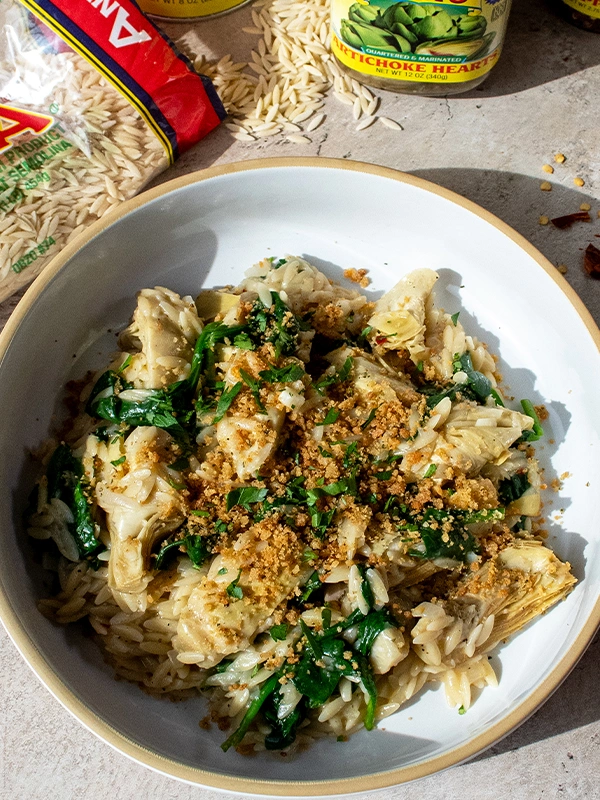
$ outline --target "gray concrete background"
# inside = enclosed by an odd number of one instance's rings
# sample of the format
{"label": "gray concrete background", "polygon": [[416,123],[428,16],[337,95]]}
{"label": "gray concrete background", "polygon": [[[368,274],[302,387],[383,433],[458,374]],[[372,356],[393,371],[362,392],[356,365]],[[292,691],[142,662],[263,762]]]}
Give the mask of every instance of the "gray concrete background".
{"label": "gray concrete background", "polygon": [[[518,230],[555,264],[567,266],[566,277],[600,324],[600,284],[583,273],[583,249],[600,235],[600,36],[580,31],[557,18],[543,0],[515,0],[503,56],[486,83],[476,90],[451,99],[422,98],[381,92],[382,114],[398,120],[405,130],[391,131],[378,124],[358,133],[347,108],[328,98],[326,122],[312,134],[310,146],[268,140],[247,145],[234,141],[225,129],[218,130],[180,160],[160,181],[209,166],[260,157],[320,155],[376,163],[410,172],[443,185],[482,205]],[[0,797],[4,800],[82,800],[160,798],[187,800],[215,800],[223,795],[181,784],[136,765],[95,738],[67,713],[27,669],[4,631],[0,628]],[[598,635],[571,675],[539,711],[512,734],[470,762],[419,782],[369,796],[398,800],[534,800],[596,800],[600,795],[600,694],[598,689],[600,642]],[[249,39],[237,31],[251,22],[247,6],[223,18],[190,26],[204,52],[220,55],[231,51],[236,58],[247,58]],[[585,201],[592,205],[593,222],[562,231],[538,223],[539,216],[572,213]],[[568,158],[550,177],[541,170],[557,151]],[[6,322],[19,296],[0,305],[0,326]],[[173,39],[182,34],[186,26],[168,27]],[[549,194],[539,189],[544,179],[554,186]],[[581,189],[572,182],[577,175],[586,181]]]}

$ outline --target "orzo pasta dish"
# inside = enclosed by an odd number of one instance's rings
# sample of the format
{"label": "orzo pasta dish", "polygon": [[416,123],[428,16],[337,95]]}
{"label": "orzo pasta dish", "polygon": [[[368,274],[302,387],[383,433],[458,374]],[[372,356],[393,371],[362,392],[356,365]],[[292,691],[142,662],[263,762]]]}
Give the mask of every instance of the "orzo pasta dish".
{"label": "orzo pasta dish", "polygon": [[221,747],[247,753],[259,750],[294,750],[329,732],[342,739],[362,727],[370,729],[430,683],[443,683],[448,702],[464,714],[478,689],[497,683],[489,651],[570,592],[576,580],[545,543],[540,520],[540,470],[531,444],[543,434],[538,414],[528,399],[512,410],[501,394],[494,356],[463,329],[458,313],[450,314],[435,305],[433,291],[438,275],[427,268],[411,272],[374,304],[358,291],[336,285],[300,257],[260,261],[237,288],[203,291],[195,301],[162,287],[141,290],[131,324],[119,337],[120,350],[106,370],[68,386],[69,421],[41,455],[46,473],[39,481],[28,529],[58,579],[57,594],[40,602],[41,611],[59,623],[86,620],[116,673],[154,694],[180,698],[201,692],[210,702],[203,728],[216,722],[228,737]]}

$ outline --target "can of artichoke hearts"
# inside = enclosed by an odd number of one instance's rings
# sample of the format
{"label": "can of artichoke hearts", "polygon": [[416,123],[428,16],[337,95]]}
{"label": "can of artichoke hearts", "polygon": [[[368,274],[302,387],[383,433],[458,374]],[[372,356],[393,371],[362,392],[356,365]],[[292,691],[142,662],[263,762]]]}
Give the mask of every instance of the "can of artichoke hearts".
{"label": "can of artichoke hearts", "polygon": [[182,21],[190,21],[217,16],[228,12],[251,1],[249,0],[136,0],[142,11],[155,18],[171,22]]}
{"label": "can of artichoke hearts", "polygon": [[564,17],[573,24],[585,30],[600,33],[600,0],[559,0],[555,4]]}
{"label": "can of artichoke hearts", "polygon": [[401,92],[434,95],[454,94],[470,90],[485,79],[500,57],[512,0],[400,0],[331,0],[331,47],[338,64],[353,77],[376,87]]}

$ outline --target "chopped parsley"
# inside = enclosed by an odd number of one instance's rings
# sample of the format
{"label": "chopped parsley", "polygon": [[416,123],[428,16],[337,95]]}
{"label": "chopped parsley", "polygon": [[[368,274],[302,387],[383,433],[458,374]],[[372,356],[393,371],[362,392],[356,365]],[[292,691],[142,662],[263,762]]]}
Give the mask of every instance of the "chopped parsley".
{"label": "chopped parsley", "polygon": [[268,491],[266,488],[249,487],[241,487],[228,492],[226,500],[228,512],[237,505],[241,506],[248,511],[252,511],[250,504],[260,503],[267,497]]}
{"label": "chopped parsley", "polygon": [[257,380],[247,373],[244,369],[240,369],[240,375],[245,383],[250,389],[257,407],[261,413],[266,414],[266,409],[260,398],[260,393],[261,381]]}
{"label": "chopped parsley", "polygon": [[304,329],[304,323],[298,319],[283,301],[277,292],[271,290],[271,303],[269,307],[265,306],[260,299],[256,300],[246,320],[245,332],[256,347],[266,343],[272,343],[277,358],[293,355],[297,349],[300,331]]}
{"label": "chopped parsley", "polygon": [[361,429],[364,430],[370,425],[375,418],[377,409],[371,409],[366,419],[361,425]]}
{"label": "chopped parsley", "polygon": [[299,364],[293,363],[281,368],[271,365],[268,370],[263,370],[259,372],[260,377],[267,383],[285,383],[294,382],[302,379],[305,374],[304,370]]}
{"label": "chopped parsley", "polygon": [[233,598],[239,600],[243,598],[243,590],[238,584],[241,576],[242,570],[240,569],[237,576],[226,588],[226,592],[228,596]]}
{"label": "chopped parsley", "polygon": [[229,389],[224,389],[217,403],[215,416],[212,421],[212,424],[215,424],[221,420],[241,390],[243,384],[240,381]]}
{"label": "chopped parsley", "polygon": [[340,415],[340,411],[336,409],[332,408],[328,410],[328,411],[325,417],[321,422],[317,423],[317,426],[322,426],[329,425],[335,423]]}
{"label": "chopped parsley", "polygon": [[313,384],[315,389],[320,394],[324,394],[324,390],[336,384],[345,382],[348,378],[352,369],[353,364],[353,360],[351,356],[348,356],[339,371],[336,371],[331,374],[326,375]]}

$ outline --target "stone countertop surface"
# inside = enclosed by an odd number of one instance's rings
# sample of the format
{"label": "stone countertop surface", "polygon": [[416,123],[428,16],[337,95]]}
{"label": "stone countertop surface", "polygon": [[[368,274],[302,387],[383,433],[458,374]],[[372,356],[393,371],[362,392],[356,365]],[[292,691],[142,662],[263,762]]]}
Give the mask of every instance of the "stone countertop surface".
{"label": "stone countertop surface", "polygon": [[[399,121],[404,129],[396,132],[377,124],[359,133],[347,107],[328,97],[325,108],[327,118],[304,145],[271,139],[248,143],[236,142],[223,126],[187,154],[155,183],[213,165],[256,158],[284,156],[328,156],[380,164],[418,175],[455,191],[491,211],[530,240],[553,264],[567,270],[565,277],[600,324],[600,285],[583,272],[583,250],[600,235],[600,36],[578,30],[555,16],[543,0],[514,0],[503,56],[485,83],[477,89],[453,98],[426,98],[381,92],[381,114]],[[96,738],[68,713],[35,678],[0,627],[0,799],[5,800],[133,800],[158,797],[185,800],[217,800],[222,794],[177,782],[134,763]],[[600,639],[598,635],[565,682],[536,714],[510,735],[473,760],[430,778],[364,797],[385,797],[391,800],[552,800],[559,798],[594,800],[600,797],[600,696],[597,687]],[[252,24],[248,6],[220,18],[195,24],[165,26],[174,39],[190,29],[198,47],[208,55],[219,56],[231,51],[235,60],[247,59],[250,39],[238,29]],[[539,224],[540,215],[557,216],[577,211],[582,203],[590,203],[593,221],[563,230]],[[0,304],[0,326],[6,322],[20,295]],[[561,151],[567,159],[549,176],[541,168]],[[539,190],[543,180],[551,181],[552,192]],[[574,185],[574,177],[584,178],[584,187]]]}

